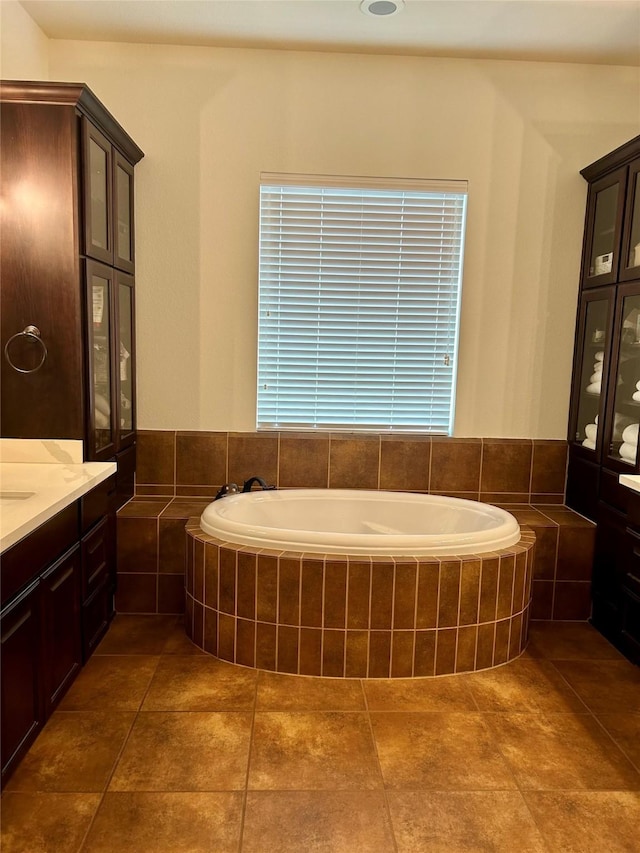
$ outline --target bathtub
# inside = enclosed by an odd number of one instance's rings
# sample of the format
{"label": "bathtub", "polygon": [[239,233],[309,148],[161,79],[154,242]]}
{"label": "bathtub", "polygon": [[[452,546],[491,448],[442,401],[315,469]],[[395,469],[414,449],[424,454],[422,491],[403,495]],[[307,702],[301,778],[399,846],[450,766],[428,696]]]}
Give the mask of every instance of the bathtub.
{"label": "bathtub", "polygon": [[226,497],[210,504],[203,512],[200,525],[204,532],[225,542],[272,550],[359,556],[394,556],[466,555],[500,550],[514,545],[520,538],[520,527],[514,516],[500,508],[479,502],[448,497],[398,492],[328,489],[293,489],[285,490],[258,491]]}

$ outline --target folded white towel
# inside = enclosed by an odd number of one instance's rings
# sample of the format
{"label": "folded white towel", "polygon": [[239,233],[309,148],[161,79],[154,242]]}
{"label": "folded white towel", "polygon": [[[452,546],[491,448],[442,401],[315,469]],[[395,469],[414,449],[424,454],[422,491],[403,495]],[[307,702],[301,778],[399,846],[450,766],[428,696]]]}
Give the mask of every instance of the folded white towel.
{"label": "folded white towel", "polygon": [[595,441],[585,438],[582,443],[583,446],[594,450],[596,449],[596,445]]}
{"label": "folded white towel", "polygon": [[96,411],[99,411],[103,414],[108,418],[110,417],[110,404],[108,400],[102,395],[96,391],[94,403]]}
{"label": "folded white towel", "polygon": [[109,429],[110,425],[110,418],[97,408],[95,410],[95,425],[97,429]]}
{"label": "folded white towel", "polygon": [[589,383],[601,382],[602,380],[602,372],[598,372],[596,371],[590,376]]}
{"label": "folded white towel", "polygon": [[585,425],[585,434],[586,438],[590,440],[595,442],[597,438],[597,425],[594,423]]}
{"label": "folded white towel", "polygon": [[599,419],[599,415],[596,415],[594,419],[595,424],[598,425]]}
{"label": "folded white towel", "polygon": [[627,416],[624,416],[616,413],[614,419],[613,440],[618,441],[623,441],[623,432],[625,428],[633,423],[633,419]]}
{"label": "folded white towel", "polygon": [[640,390],[635,392],[634,393],[632,396],[632,400],[636,401],[640,401]]}
{"label": "folded white towel", "polygon": [[636,389],[640,390],[640,379],[636,384]]}
{"label": "folded white towel", "polygon": [[[601,390],[601,381],[597,381],[587,385],[586,392],[590,394],[600,394]],[[640,392],[635,392],[639,394]]]}
{"label": "folded white towel", "polygon": [[622,459],[631,463],[635,463],[637,454],[637,445],[624,443],[619,447],[619,454]]}
{"label": "folded white towel", "polygon": [[595,355],[595,361],[598,362],[602,362],[604,359],[604,351],[598,351]]}
{"label": "folded white towel", "polygon": [[603,369],[603,362],[599,361],[595,361],[597,362],[594,362],[594,371],[602,373]]}
{"label": "folded white towel", "polygon": [[622,438],[623,442],[638,445],[638,438],[639,428],[640,424],[634,423],[625,428],[622,433]]}

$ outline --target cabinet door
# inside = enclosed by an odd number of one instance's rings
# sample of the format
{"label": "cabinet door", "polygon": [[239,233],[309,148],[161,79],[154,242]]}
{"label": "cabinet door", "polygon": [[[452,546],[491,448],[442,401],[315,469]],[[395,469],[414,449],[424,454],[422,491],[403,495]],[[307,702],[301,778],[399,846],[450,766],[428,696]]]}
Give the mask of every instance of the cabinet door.
{"label": "cabinet door", "polygon": [[134,167],[114,148],[113,156],[114,233],[114,266],[129,273],[134,273]]}
{"label": "cabinet door", "polygon": [[43,722],[40,694],[40,633],[39,582],[35,581],[26,590],[4,609],[0,615],[1,659],[0,673],[1,689],[1,762],[3,783],[35,738]]}
{"label": "cabinet door", "polygon": [[640,157],[630,164],[626,200],[620,271],[619,276],[620,280],[627,280],[640,279]]}
{"label": "cabinet door", "polygon": [[132,277],[123,273],[116,273],[117,308],[116,313],[116,345],[115,352],[117,361],[114,366],[117,438],[117,446],[120,451],[132,445],[135,438],[135,321],[134,298],[134,281]]}
{"label": "cabinet door", "polygon": [[46,718],[58,703],[74,679],[81,665],[80,586],[80,548],[76,545],[73,549],[61,558],[41,576],[41,589],[43,613],[43,629],[42,633],[43,645],[43,679],[45,711]]}
{"label": "cabinet door", "polygon": [[626,183],[628,169],[624,167],[591,184],[589,188],[587,207],[582,279],[583,287],[591,287],[604,285],[616,282],[618,270]]}
{"label": "cabinet door", "polygon": [[113,367],[114,317],[114,270],[108,267],[89,261],[86,265],[88,373],[88,458],[93,460],[108,459],[115,454],[116,442]]}
{"label": "cabinet door", "polygon": [[112,265],[114,256],[113,213],[113,150],[110,141],[94,127],[87,119],[83,117],[83,176],[84,198],[84,251],[87,256]]}
{"label": "cabinet door", "polygon": [[613,287],[581,294],[578,316],[576,349],[574,358],[572,408],[570,419],[569,440],[579,454],[593,461],[600,458],[602,443],[602,429],[605,410],[606,384],[609,368],[611,341],[611,332],[615,291]]}
{"label": "cabinet door", "polygon": [[640,282],[619,285],[616,305],[609,385],[610,389],[606,415],[603,461],[608,470],[630,472],[638,469],[638,432],[640,428]]}

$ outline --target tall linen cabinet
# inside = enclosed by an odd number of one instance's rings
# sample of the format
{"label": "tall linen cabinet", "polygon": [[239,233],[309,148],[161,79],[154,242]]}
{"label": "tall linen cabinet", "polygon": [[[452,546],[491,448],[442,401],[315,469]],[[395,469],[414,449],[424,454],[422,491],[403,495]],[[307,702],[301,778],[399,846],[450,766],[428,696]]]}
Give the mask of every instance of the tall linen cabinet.
{"label": "tall linen cabinet", "polygon": [[86,85],[71,83],[1,81],[0,86],[0,245],[1,375],[0,430],[2,437],[83,440],[85,462],[115,460],[119,468],[109,498],[100,544],[110,565],[109,582],[100,592],[104,601],[90,600],[94,611],[112,613],[115,582],[115,513],[133,492],[135,465],[135,318],[134,169],[144,153]]}

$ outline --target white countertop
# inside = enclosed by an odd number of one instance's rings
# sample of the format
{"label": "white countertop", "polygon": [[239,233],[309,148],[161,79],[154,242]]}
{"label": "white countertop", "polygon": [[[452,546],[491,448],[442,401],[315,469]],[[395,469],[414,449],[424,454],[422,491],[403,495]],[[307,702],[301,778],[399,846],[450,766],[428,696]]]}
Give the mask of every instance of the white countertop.
{"label": "white countertop", "polygon": [[[20,540],[74,501],[116,472],[116,462],[103,462],[59,461],[78,458],[77,452],[58,452],[48,461],[40,461],[48,455],[41,450],[46,443],[35,442],[31,445],[36,452],[24,452],[25,443],[21,444],[22,451],[17,458],[25,459],[30,457],[39,461],[8,461],[16,458],[15,448],[3,444],[0,465],[0,553]],[[59,451],[64,442],[49,443]],[[81,444],[81,442],[68,442],[67,444]]]}
{"label": "white countertop", "polygon": [[640,492],[640,475],[621,474],[619,477],[619,483],[635,491]]}

